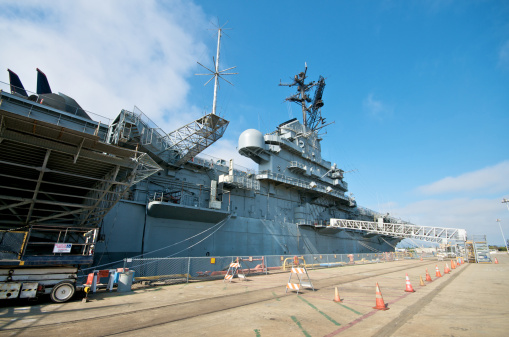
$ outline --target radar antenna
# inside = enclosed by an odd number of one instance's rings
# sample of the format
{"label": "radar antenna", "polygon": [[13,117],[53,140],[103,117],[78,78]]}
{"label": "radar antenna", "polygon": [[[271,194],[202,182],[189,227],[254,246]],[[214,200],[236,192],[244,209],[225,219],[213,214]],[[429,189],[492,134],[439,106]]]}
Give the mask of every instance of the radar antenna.
{"label": "radar antenna", "polygon": [[[320,75],[318,82],[312,81],[308,83],[305,83],[307,69],[307,65],[305,62],[305,71],[294,76],[293,83],[286,84],[282,83],[278,84],[281,86],[297,86],[297,93],[285,99],[287,101],[294,102],[302,106],[303,124],[314,131],[318,129],[320,125],[325,124],[325,118],[322,118],[321,113],[321,108],[324,104],[322,98],[325,85],[325,79]],[[317,86],[313,101],[307,91],[316,86]],[[308,107],[307,103],[311,103]]]}
{"label": "radar antenna", "polygon": [[207,85],[212,79],[215,79],[212,114],[216,114],[217,97],[217,93],[219,89],[219,78],[221,78],[233,86],[233,84],[224,78],[223,75],[234,75],[239,73],[224,73],[227,71],[236,68],[236,66],[232,67],[219,71],[220,44],[221,37],[224,30],[229,30],[230,28],[225,29],[223,28],[228,22],[228,21],[222,26],[217,28],[218,33],[217,50],[215,61],[213,57],[213,61],[215,65],[214,71],[198,62],[197,63],[204,68],[210,72],[206,74],[194,74],[196,75],[200,75],[213,76],[203,85]]}

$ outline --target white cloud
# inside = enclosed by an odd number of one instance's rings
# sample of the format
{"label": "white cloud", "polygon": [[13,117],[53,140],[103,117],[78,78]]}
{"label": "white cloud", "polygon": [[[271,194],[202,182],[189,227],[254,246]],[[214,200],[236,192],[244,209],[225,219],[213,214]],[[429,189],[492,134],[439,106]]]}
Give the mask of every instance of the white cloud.
{"label": "white cloud", "polygon": [[447,177],[428,185],[420,186],[417,190],[422,193],[428,195],[435,195],[457,193],[476,193],[477,195],[481,195],[509,192],[509,161],[504,161],[499,164],[463,174],[456,177]]}
{"label": "white cloud", "polygon": [[[195,72],[197,60],[205,53],[206,47],[201,41],[207,34],[208,21],[200,8],[193,4],[183,1],[111,1],[54,1],[50,3],[37,1],[3,1],[0,17],[0,29],[3,33],[2,46],[0,50],[0,63],[18,73],[26,89],[34,92],[36,77],[35,68],[39,68],[47,74],[53,92],[60,91],[75,98],[84,109],[111,118],[117,115],[123,107],[130,110],[136,104],[159,125],[171,120],[172,129],[194,119],[200,115],[199,111],[187,102],[189,87],[187,80]],[[6,72],[0,76],[3,82],[8,82]]]}
{"label": "white cloud", "polygon": [[223,138],[216,142],[210,147],[205,151],[205,157],[202,153],[198,156],[206,158],[208,154],[209,155],[216,158],[227,160],[233,159],[235,167],[242,170],[256,170],[257,166],[255,162],[248,158],[240,155],[237,150],[237,143],[238,142]]}
{"label": "white cloud", "polygon": [[497,218],[502,219],[502,224],[506,237],[509,237],[509,213],[506,208],[501,202],[502,198],[484,199],[477,199],[460,198],[448,200],[424,200],[407,205],[393,210],[393,214],[416,225],[438,227],[466,229],[469,236],[473,234],[484,234],[488,236],[488,242],[496,244],[502,244],[501,232],[496,220]]}
{"label": "white cloud", "polygon": [[375,118],[380,119],[391,116],[393,113],[393,108],[384,103],[380,100],[375,99],[373,94],[371,93],[363,100],[363,106],[364,110],[368,112],[370,116]]}

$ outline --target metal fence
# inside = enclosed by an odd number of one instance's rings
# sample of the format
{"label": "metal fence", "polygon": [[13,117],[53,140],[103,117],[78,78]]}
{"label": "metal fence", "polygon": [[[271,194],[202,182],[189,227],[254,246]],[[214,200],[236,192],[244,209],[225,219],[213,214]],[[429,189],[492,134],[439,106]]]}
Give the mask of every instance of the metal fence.
{"label": "metal fence", "polygon": [[[188,257],[166,258],[129,258],[124,260],[123,267],[135,272],[135,282],[167,284],[183,283],[219,279],[223,279],[231,262],[239,261],[241,265],[239,272],[248,276],[286,272],[293,266],[294,255],[269,255],[267,256],[236,256],[214,257]],[[341,254],[307,254],[298,256],[299,264],[304,266],[308,269],[318,269],[363,264],[387,262],[403,259],[414,259],[430,256],[419,255],[412,253],[402,253],[389,252],[383,253]]]}

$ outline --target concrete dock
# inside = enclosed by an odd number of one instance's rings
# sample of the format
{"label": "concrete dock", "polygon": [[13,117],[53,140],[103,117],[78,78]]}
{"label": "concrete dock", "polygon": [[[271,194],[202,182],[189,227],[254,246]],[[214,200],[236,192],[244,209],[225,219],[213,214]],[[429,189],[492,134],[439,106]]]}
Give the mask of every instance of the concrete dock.
{"label": "concrete dock", "polygon": [[[105,336],[110,335],[133,336],[276,336],[509,336],[509,255],[496,254],[499,264],[464,264],[444,275],[446,261],[426,260],[406,260],[313,270],[308,271],[315,291],[306,288],[298,294],[294,291],[285,292],[289,276],[288,272],[263,276],[249,277],[246,282],[235,278],[231,284],[221,280],[142,288],[129,293],[106,292],[91,294],[89,303],[76,300],[61,304],[46,303],[12,306],[6,301],[0,309],[0,336]],[[389,310],[376,310],[375,286],[378,282],[383,299]],[[420,286],[420,277],[425,278],[427,268],[433,281]],[[406,292],[406,273],[415,292]],[[336,287],[342,302],[333,302]],[[437,265],[443,277],[436,277],[435,271]]]}

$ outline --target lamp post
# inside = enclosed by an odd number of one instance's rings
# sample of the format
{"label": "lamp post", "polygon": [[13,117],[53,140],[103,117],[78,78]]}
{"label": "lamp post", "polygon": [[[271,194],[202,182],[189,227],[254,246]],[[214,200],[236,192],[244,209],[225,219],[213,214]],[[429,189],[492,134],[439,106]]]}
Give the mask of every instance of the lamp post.
{"label": "lamp post", "polygon": [[[502,203],[506,204],[508,211],[509,209],[509,199],[503,198]],[[507,252],[509,255],[509,250],[508,246],[507,241],[506,242],[504,237],[504,242],[506,246]],[[499,225],[501,229],[500,223],[499,221]],[[503,236],[503,233],[502,234]]]}
{"label": "lamp post", "polygon": [[504,234],[502,230],[501,223],[500,225],[501,220],[500,219],[496,219],[497,223],[498,222],[502,235],[504,242],[504,244],[506,248],[506,251],[509,255],[509,249],[507,245],[507,242],[505,238]]}

